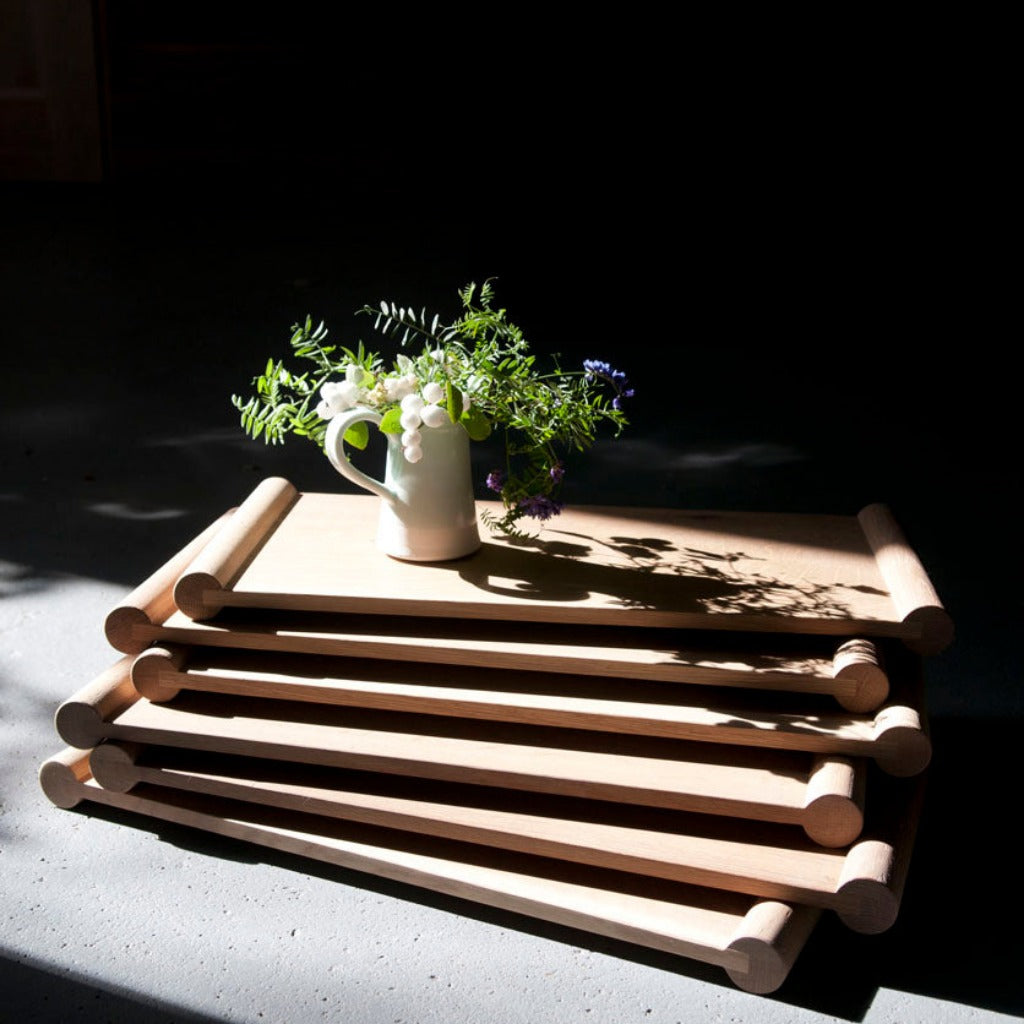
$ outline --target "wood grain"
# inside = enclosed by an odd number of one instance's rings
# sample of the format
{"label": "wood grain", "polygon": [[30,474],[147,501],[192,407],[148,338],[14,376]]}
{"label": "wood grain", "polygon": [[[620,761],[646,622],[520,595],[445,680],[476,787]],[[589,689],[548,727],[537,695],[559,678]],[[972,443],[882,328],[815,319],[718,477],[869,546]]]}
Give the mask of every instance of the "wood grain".
{"label": "wood grain", "polygon": [[889,773],[904,776],[920,773],[930,760],[931,746],[918,709],[905,701],[907,687],[874,715],[853,715],[786,696],[591,677],[279,654],[171,646],[148,648],[131,668],[135,688],[157,703],[187,691],[316,703],[671,738],[696,742],[872,758]]}
{"label": "wood grain", "polygon": [[145,786],[130,794],[100,789],[89,775],[85,756],[69,749],[45,763],[39,772],[43,789],[56,805],[69,808],[82,800],[235,838],[254,844],[389,879],[721,967],[739,988],[760,993],[774,991],[785,979],[819,917],[816,909],[656,880],[535,857],[342,822],[321,817]]}
{"label": "wood grain", "polygon": [[180,613],[146,622],[137,621],[118,650],[138,654],[150,643],[174,642],[202,646],[344,656],[433,664],[544,671],[787,692],[831,694],[847,711],[875,711],[889,695],[890,684],[875,643],[863,638],[836,644],[835,638],[732,634],[726,644],[719,633],[637,628],[370,615],[227,609],[210,621],[195,621]]}
{"label": "wood grain", "polygon": [[[178,606],[197,619],[223,607],[268,607],[278,609],[549,622],[900,637],[930,651],[949,641],[946,618],[911,607],[919,594],[934,604],[920,584],[927,579],[921,566],[908,573],[914,554],[905,546],[887,583],[858,517],[586,507],[568,510],[530,538],[491,538],[473,556],[447,563],[411,564],[382,556],[373,545],[377,499],[369,496],[303,493],[263,539],[258,550],[229,582],[200,571],[189,575],[190,607]],[[898,604],[888,588],[897,585]]]}
{"label": "wood grain", "polygon": [[192,618],[204,618],[213,615],[221,606],[217,596],[233,582],[240,570],[274,531],[298,499],[298,493],[292,484],[282,478],[270,477],[261,482],[245,500],[232,517],[201,549],[175,584],[173,594],[176,605]]}
{"label": "wood grain", "polygon": [[178,578],[227,524],[235,510],[229,510],[208,526],[130,593],[105,617],[104,630],[108,642],[117,650],[127,654],[139,654],[148,644],[139,634],[156,623],[164,622],[178,611],[173,596],[173,588]]}
{"label": "wood grain", "polygon": [[89,747],[109,737],[201,750],[256,755],[290,761],[568,795],[801,825],[817,842],[837,846],[856,838],[862,823],[862,764],[783,751],[757,751],[655,738],[597,735],[572,729],[556,729],[328,707],[190,693],[168,706],[139,700],[140,713],[129,720],[119,715],[107,721],[77,696],[64,703],[57,719],[59,734]]}
{"label": "wood grain", "polygon": [[[678,741],[602,736],[599,746],[588,733],[475,722],[466,733],[455,720],[330,708],[320,705],[277,705],[276,716],[269,714],[274,702],[189,693],[170,706],[139,700],[100,728],[101,738],[368,771],[636,805],[670,806],[679,793],[692,793],[695,775],[689,763],[681,770]],[[845,857],[804,840],[765,839],[774,828],[795,837],[801,834],[788,826],[759,822],[755,825],[709,814],[691,815],[703,823],[682,841],[688,846],[673,877],[695,884],[745,891],[758,896],[833,907],[852,928],[864,931],[885,930],[895,918],[899,897],[891,886],[892,872],[872,869],[868,874],[845,871]],[[720,800],[714,793],[707,802],[711,808]],[[725,834],[745,824],[748,831]]]}

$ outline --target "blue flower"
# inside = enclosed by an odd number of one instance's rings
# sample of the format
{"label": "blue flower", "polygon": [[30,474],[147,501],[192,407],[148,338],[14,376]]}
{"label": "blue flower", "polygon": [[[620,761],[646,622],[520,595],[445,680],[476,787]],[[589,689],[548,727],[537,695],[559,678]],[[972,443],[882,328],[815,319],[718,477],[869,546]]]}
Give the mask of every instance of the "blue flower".
{"label": "blue flower", "polygon": [[583,365],[588,382],[592,382],[598,377],[610,379],[614,371],[611,366],[607,362],[596,360],[584,360]]}
{"label": "blue flower", "polygon": [[590,384],[599,379],[603,380],[612,385],[616,393],[612,401],[612,405],[615,410],[622,410],[622,399],[634,397],[634,390],[630,388],[627,376],[624,372],[614,369],[608,362],[597,360],[584,360],[585,378]]}

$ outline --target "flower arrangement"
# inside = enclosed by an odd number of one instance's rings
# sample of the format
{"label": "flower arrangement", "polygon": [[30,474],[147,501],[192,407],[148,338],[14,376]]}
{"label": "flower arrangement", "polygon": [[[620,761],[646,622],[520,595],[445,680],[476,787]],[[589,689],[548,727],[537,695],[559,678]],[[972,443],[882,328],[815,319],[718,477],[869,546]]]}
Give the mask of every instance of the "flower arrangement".
{"label": "flower arrangement", "polygon": [[[519,534],[518,521],[525,517],[545,520],[558,513],[567,451],[587,449],[596,439],[599,424],[608,421],[617,436],[628,423],[623,403],[634,395],[625,374],[598,360],[585,360],[580,371],[564,371],[557,363],[546,373],[540,369],[521,330],[508,320],[505,309],[495,308],[493,284],[489,279],[479,289],[472,283],[459,291],[462,314],[447,326],[434,317],[386,302],[358,311],[373,318],[373,328],[402,347],[389,368],[376,352],[327,345],[324,324],[314,327],[311,319],[293,327],[290,341],[294,356],[314,364],[306,373],[295,374],[280,361],[269,360],[263,373],[254,379],[255,393],[249,397],[231,396],[247,435],[280,444],[288,433],[306,437],[323,448],[327,425],[332,417],[360,405],[381,414],[380,431],[399,436],[404,457],[412,463],[423,458],[422,433],[448,421],[462,425],[471,440],[482,441],[500,430],[504,443],[504,460],[486,476],[486,486],[502,499],[504,516],[484,516],[490,528]],[[345,435],[346,444],[364,449],[370,430],[364,420],[353,425]]]}

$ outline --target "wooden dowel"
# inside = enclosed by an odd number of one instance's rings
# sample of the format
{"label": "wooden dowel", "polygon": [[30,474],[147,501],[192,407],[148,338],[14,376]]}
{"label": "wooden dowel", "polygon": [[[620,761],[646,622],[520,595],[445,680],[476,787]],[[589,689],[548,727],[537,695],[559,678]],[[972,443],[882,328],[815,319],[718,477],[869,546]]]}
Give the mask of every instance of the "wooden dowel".
{"label": "wooden dowel", "polygon": [[[446,779],[455,779],[458,785],[509,783],[510,792],[561,793],[626,803],[631,798],[643,805],[803,826],[810,837],[825,847],[845,846],[858,837],[863,820],[862,770],[849,766],[852,782],[840,767],[833,780],[824,768],[832,759],[818,759],[814,798],[807,798],[809,765],[800,758],[752,757],[744,750],[733,751],[733,761],[686,761],[682,749],[677,762],[644,761],[615,755],[585,757],[542,748],[526,749],[526,756],[548,759],[547,771],[498,772],[486,763],[487,746],[466,745],[459,767],[395,761],[355,759],[353,768],[385,768],[383,787],[402,785],[393,781],[403,766],[435,781],[438,794],[446,789]],[[112,738],[95,748],[92,772],[103,787],[126,791],[143,782],[245,800],[255,799],[279,807],[371,821],[375,813],[399,814],[394,801],[357,796],[343,790],[352,773],[262,762],[251,769],[261,773],[258,782],[246,777],[246,761],[230,755],[176,751]],[[456,808],[442,819],[440,835],[455,835],[463,814]],[[433,817],[405,807],[400,813],[417,827],[433,828]],[[663,778],[643,786],[629,779],[646,768],[663,772]],[[466,829],[482,828],[490,834],[491,826],[470,815],[464,823]],[[849,794],[827,791],[832,782],[847,787]],[[589,762],[597,779],[586,775],[585,764]],[[471,760],[475,752],[482,756],[479,762]]]}
{"label": "wooden dowel", "polygon": [[39,781],[45,795],[52,803],[61,808],[69,809],[78,805],[85,796],[84,784],[91,776],[89,761],[90,750],[68,747],[41,764],[38,775]]}
{"label": "wooden dowel", "polygon": [[[815,846],[787,826],[576,799],[575,795],[541,795],[478,787],[474,784],[428,784],[320,770],[282,772],[238,758],[212,759],[182,755],[161,766],[161,751],[147,747],[135,768],[145,787],[154,784],[200,796],[237,799],[266,808],[307,811],[367,828],[383,828],[550,858],[584,866],[624,871],[670,883],[685,883],[836,910],[848,927],[865,932],[883,931],[894,922],[900,896],[890,864],[894,861],[895,825],[887,819],[875,823],[873,835],[846,850]],[[106,743],[92,753],[96,777],[117,761],[106,758]],[[236,767],[224,769],[223,762],[234,760]]]}
{"label": "wooden dowel", "polygon": [[283,478],[271,477],[261,482],[239,507],[228,525],[199,552],[177,582],[173,592],[174,602],[183,613],[194,619],[209,618],[224,605],[218,593],[229,586],[236,573],[297,499],[298,493],[294,486]]}
{"label": "wooden dowel", "polygon": [[188,649],[179,645],[152,646],[141,653],[133,662],[131,668],[131,676],[132,682],[138,692],[151,701],[159,703],[171,700],[180,693],[181,688],[177,681],[180,677],[189,655]]}
{"label": "wooden dowel", "polygon": [[815,759],[808,781],[805,804],[804,828],[810,838],[824,846],[835,847],[848,845],[860,835],[863,826],[864,790],[864,772],[858,770],[852,761],[844,758],[822,756]]}
{"label": "wooden dowel", "polygon": [[[89,759],[89,771],[98,784],[106,790],[123,793],[130,792],[144,776],[144,770],[137,767],[138,758],[145,749],[142,745],[126,741],[106,741],[92,749]],[[151,780],[153,773],[149,773]]]}
{"label": "wooden dowel", "polygon": [[873,748],[878,765],[889,774],[900,777],[910,777],[922,773],[931,761],[932,745],[920,713],[916,708],[894,703],[880,710],[874,720]]}
{"label": "wooden dowel", "polygon": [[921,654],[935,654],[946,648],[953,641],[954,629],[952,621],[919,560],[887,506],[880,504],[866,506],[858,515],[862,529],[875,556],[879,571],[889,591],[897,613],[905,624],[913,627],[916,635],[905,640],[907,646]]}
{"label": "wooden dowel", "polygon": [[489,671],[294,655],[267,656],[167,644],[141,655],[132,670],[136,686],[152,700],[164,701],[182,691],[299,701],[374,709],[662,737],[707,743],[802,751],[820,754],[874,758],[889,773],[903,777],[924,771],[932,750],[919,713],[895,698],[875,715],[805,712],[797,702],[791,708],[728,689],[713,693],[702,687],[682,690],[676,700],[642,682],[567,677],[538,673]]}
{"label": "wooden dowel", "polygon": [[131,655],[126,655],[57,707],[54,719],[56,731],[63,741],[72,747],[83,748],[93,747],[104,737],[106,720],[114,717],[137,701],[140,697],[130,679]]}
{"label": "wooden dowel", "polygon": [[889,679],[881,664],[879,653],[875,644],[868,639],[854,639],[843,643],[838,647],[833,660],[833,677],[845,686],[836,690],[837,701],[847,710],[864,713],[876,710],[888,697],[890,690]]}
{"label": "wooden dowel", "polygon": [[764,994],[775,991],[786,978],[818,920],[819,912],[808,913],[806,908],[773,901],[758,901],[747,913],[729,944],[730,949],[743,952],[749,959],[746,971],[738,974],[734,968],[727,968],[727,973],[737,986],[749,992]]}
{"label": "wooden dowel", "polygon": [[175,555],[128,595],[124,600],[107,615],[104,626],[107,641],[118,651],[128,654],[139,654],[148,642],[144,637],[145,630],[165,622],[176,610],[173,595],[173,588],[178,578],[230,519],[235,510],[230,510],[208,526]]}
{"label": "wooden dowel", "polygon": [[891,844],[867,838],[853,846],[848,852],[839,878],[837,912],[847,926],[860,933],[873,934],[885,931],[895,922],[899,907],[901,894],[893,888],[894,851]]}
{"label": "wooden dowel", "polygon": [[705,637],[698,644],[680,632],[643,629],[604,630],[581,626],[538,625],[524,630],[522,623],[500,623],[465,620],[426,620],[413,617],[290,613],[248,618],[235,611],[228,620],[200,623],[178,614],[144,632],[150,642],[259,651],[330,656],[507,670],[524,668],[562,674],[728,687],[738,689],[833,695],[845,709],[863,713],[879,708],[889,691],[888,679],[872,653],[876,648],[867,640],[829,654],[818,639],[777,643],[773,637],[759,645],[714,643]]}
{"label": "wooden dowel", "polygon": [[256,805],[214,800],[148,787],[140,793],[119,793],[99,788],[82,770],[85,758],[70,762],[60,755],[42,767],[46,794],[59,796],[59,806],[71,806],[83,800],[195,828],[445,894],[723,967],[738,988],[764,994],[781,984],[820,915],[818,909],[802,906],[787,907],[737,894],[712,891],[575,865],[570,868],[544,859],[365,828],[357,831],[312,815],[272,813]]}

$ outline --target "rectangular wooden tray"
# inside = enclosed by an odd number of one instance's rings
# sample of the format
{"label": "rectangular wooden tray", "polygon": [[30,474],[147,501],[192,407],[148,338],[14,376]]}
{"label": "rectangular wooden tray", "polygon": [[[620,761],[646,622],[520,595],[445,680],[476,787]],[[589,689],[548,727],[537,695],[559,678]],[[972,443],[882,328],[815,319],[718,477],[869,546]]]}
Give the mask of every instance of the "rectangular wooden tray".
{"label": "rectangular wooden tray", "polygon": [[154,702],[167,702],[184,690],[461,718],[589,730],[830,755],[874,758],[890,774],[906,776],[922,772],[930,760],[931,746],[925,727],[918,656],[905,652],[895,660],[898,686],[892,699],[873,715],[838,712],[821,699],[745,692],[518,670],[441,666],[333,657],[166,645],[147,649],[132,662],[130,672],[135,690]]}
{"label": "rectangular wooden tray", "polygon": [[737,987],[751,992],[770,993],[783,983],[820,915],[817,909],[674,883],[484,847],[338,821],[323,817],[146,785],[126,794],[104,790],[90,777],[87,751],[67,749],[46,762],[39,772],[43,790],[54,805],[69,808],[86,801],[243,840],[250,843],[404,883],[724,968]]}
{"label": "rectangular wooden tray", "polygon": [[166,707],[138,698],[122,664],[81,690],[57,709],[57,732],[73,747],[92,747],[104,739],[273,758],[286,761],[560,794],[800,825],[818,843],[841,846],[857,838],[863,822],[863,763],[845,758],[621,736],[594,735],[576,730],[468,722],[460,719],[297,706],[286,702],[186,694]]}
{"label": "rectangular wooden tray", "polygon": [[723,644],[720,634],[698,634],[680,630],[432,618],[226,608],[210,621],[195,621],[176,611],[160,624],[127,614],[123,605],[107,621],[124,627],[107,631],[115,647],[125,653],[140,653],[152,642],[276,652],[344,656],[433,665],[466,666],[500,670],[529,668],[535,671],[783,692],[831,694],[848,711],[863,712],[877,710],[889,695],[890,686],[881,649],[869,639],[851,639],[837,644],[835,638],[732,633]]}
{"label": "rectangular wooden tray", "polygon": [[[66,702],[58,712],[57,724],[62,740],[76,747],[95,746],[103,739],[379,772],[575,798],[672,807],[672,796],[692,792],[695,776],[693,763],[682,761],[679,741],[600,736],[569,730],[474,722],[467,728],[459,720],[353,710],[205,694],[184,694],[171,706],[140,699],[104,716],[100,713],[106,704],[117,705],[122,683],[98,700]],[[833,908],[850,927],[867,932],[884,930],[896,919],[903,876],[900,866],[909,856],[909,839],[901,846],[889,834],[864,838],[845,851],[828,850],[812,843],[793,828],[699,814],[686,817],[675,862],[666,869],[674,880]],[[883,831],[916,823],[916,814],[902,806]],[[908,785],[889,781],[884,806]],[[628,806],[620,807],[622,815],[635,812]]]}
{"label": "rectangular wooden tray", "polygon": [[[175,606],[192,619],[209,619],[226,607],[593,625],[672,627],[899,638],[923,654],[942,650],[952,639],[952,623],[915,554],[885,506],[869,505],[857,517],[588,507],[567,510],[528,540],[491,536],[474,555],[446,563],[406,563],[380,554],[374,543],[378,499],[371,496],[300,493],[286,480],[271,478],[260,484],[235,512],[176,564],[180,571],[173,593]],[[143,585],[108,626],[108,635],[128,632],[153,595]],[[147,622],[164,622],[172,609],[161,615],[145,614]]]}

